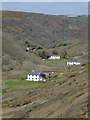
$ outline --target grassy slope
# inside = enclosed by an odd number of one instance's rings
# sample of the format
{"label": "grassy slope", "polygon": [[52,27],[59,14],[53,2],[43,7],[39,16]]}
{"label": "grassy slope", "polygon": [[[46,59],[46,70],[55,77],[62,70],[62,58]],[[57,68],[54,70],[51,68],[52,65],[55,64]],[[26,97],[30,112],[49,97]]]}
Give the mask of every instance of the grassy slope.
{"label": "grassy slope", "polygon": [[[54,79],[55,80],[51,79],[45,83],[37,84],[28,86],[14,85],[16,86],[11,85],[10,89],[7,90],[7,93],[4,94],[3,99],[3,108],[4,108],[3,112],[3,116],[6,117],[17,117],[24,118],[28,117],[30,118],[32,117],[36,118],[45,117],[43,118],[50,117],[60,118],[69,117],[78,118],[78,117],[82,118],[87,116],[87,101],[88,93],[87,95],[88,87],[88,83],[87,81],[88,77],[88,73],[87,69],[85,69],[80,71],[76,70],[76,72],[71,72],[63,73],[63,75],[58,75],[58,78]],[[3,84],[6,84],[10,82],[11,81],[8,81]],[[73,77],[69,77],[74,74],[76,75]],[[12,79],[12,83],[15,84],[15,83]],[[7,88],[9,87],[7,84]],[[9,96],[11,97],[6,97]]]}

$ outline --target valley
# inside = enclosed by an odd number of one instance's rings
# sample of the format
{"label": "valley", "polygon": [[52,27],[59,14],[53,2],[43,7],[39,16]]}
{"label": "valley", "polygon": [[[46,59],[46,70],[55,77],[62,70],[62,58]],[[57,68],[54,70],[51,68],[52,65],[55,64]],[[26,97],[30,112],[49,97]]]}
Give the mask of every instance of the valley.
{"label": "valley", "polygon": [[[34,13],[17,12],[11,11],[3,11],[2,14],[3,23],[2,24],[3,29],[2,44],[2,61],[3,59],[2,66],[2,106],[3,118],[88,118],[88,60],[88,24],[79,19],[72,19],[65,16],[49,15]],[[50,75],[45,82],[26,81],[26,76],[33,70],[37,70],[41,72],[50,73]],[[61,58],[57,60],[47,59],[47,56],[52,56],[56,51]],[[78,65],[67,65],[67,61],[77,61],[82,59],[82,64]],[[30,51],[26,51],[27,46],[29,45]],[[68,53],[65,55],[63,54]]]}

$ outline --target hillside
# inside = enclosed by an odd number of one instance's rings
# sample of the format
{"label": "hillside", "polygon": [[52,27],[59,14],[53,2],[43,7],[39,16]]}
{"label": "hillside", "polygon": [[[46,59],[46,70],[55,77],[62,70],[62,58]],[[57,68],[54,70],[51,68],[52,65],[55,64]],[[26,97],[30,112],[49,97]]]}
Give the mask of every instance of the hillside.
{"label": "hillside", "polygon": [[[2,12],[3,24],[2,22],[3,34],[3,71],[5,72],[14,70],[14,74],[17,74],[17,69],[19,72],[22,71],[30,70],[29,68],[31,68],[31,70],[35,67],[35,64],[40,64],[40,57],[39,57],[33,53],[28,54],[25,50],[26,50],[26,40],[30,46],[33,47],[41,47],[44,49],[48,49],[59,46],[59,45],[64,44],[71,45],[87,38],[88,31],[87,30],[87,24],[83,24],[82,22],[75,20],[70,19],[64,16],[56,16],[40,14],[32,13],[15,12],[11,11],[4,11]],[[4,76],[7,75],[6,72]]]}
{"label": "hillside", "polygon": [[83,23],[77,20],[73,21],[74,20],[67,18],[69,17],[62,16],[58,16],[39,14],[31,13],[27,13],[13,12],[3,11],[3,15],[2,13],[3,19],[3,32],[8,33],[9,33],[10,36],[14,37],[13,39],[17,41],[22,43],[22,46],[24,46],[25,41],[27,41],[32,45],[42,46],[47,48],[47,47],[49,48],[58,44],[66,42],[67,43],[72,42],[70,41],[78,40],[82,38],[86,38],[87,34],[87,24],[83,24]]}
{"label": "hillside", "polygon": [[[3,30],[2,51],[2,56],[3,64],[2,62],[3,74],[3,80],[2,84],[3,88],[2,91],[3,97],[2,101],[3,113],[3,118],[88,118],[88,38],[88,26],[86,22],[81,22],[84,20],[74,19],[69,18],[66,16],[62,16],[48,15],[32,13],[17,12],[9,11],[3,11],[2,13],[3,25]],[[31,72],[31,70],[37,70],[41,72],[50,73],[50,77],[46,79],[46,82],[27,82],[26,79],[27,74]],[[42,59],[39,54],[47,53],[52,56],[52,51],[56,51],[61,57],[61,59],[57,60]],[[82,64],[78,66],[67,66],[66,62],[71,60],[82,60]],[[35,49],[26,52],[27,45],[29,45],[31,49]],[[65,50],[67,54],[66,58],[62,57]]]}

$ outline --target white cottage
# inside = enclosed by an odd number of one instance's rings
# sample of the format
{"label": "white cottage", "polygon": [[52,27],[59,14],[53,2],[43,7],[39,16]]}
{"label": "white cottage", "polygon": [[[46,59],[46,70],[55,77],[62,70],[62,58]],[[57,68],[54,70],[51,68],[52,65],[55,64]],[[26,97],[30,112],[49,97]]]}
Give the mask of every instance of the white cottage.
{"label": "white cottage", "polygon": [[27,52],[31,50],[28,46],[26,49],[26,53]]}
{"label": "white cottage", "polygon": [[79,61],[69,61],[68,60],[67,65],[80,65],[82,63]]}
{"label": "white cottage", "polygon": [[43,72],[41,73],[37,71],[33,70],[32,69],[32,73],[31,71],[27,76],[27,79],[25,80],[30,81],[45,81],[45,80],[44,77],[45,79],[45,74]]}
{"label": "white cottage", "polygon": [[75,18],[79,16],[76,15],[68,15],[68,18]]}
{"label": "white cottage", "polygon": [[53,55],[48,58],[49,59],[55,59],[53,60],[57,59],[60,59],[60,56],[58,55]]}

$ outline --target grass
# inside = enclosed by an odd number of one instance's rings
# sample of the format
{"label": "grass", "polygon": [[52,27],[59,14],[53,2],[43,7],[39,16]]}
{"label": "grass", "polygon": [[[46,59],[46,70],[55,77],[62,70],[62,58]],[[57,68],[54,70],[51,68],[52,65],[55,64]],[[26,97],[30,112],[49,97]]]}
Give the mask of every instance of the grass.
{"label": "grass", "polygon": [[47,62],[48,61],[59,61],[61,63],[65,63],[67,59],[62,58],[60,59],[55,59],[57,60],[51,59],[47,59],[43,60]]}
{"label": "grass", "polygon": [[5,84],[11,86],[21,86],[34,85],[38,85],[43,84],[41,82],[37,82],[29,81],[23,81],[15,80],[17,81],[14,80],[12,81],[6,81]]}
{"label": "grass", "polygon": [[72,18],[73,20],[77,20],[82,22],[83,23],[89,24],[88,23],[88,18]]}
{"label": "grass", "polygon": [[66,79],[66,77],[60,77],[56,80],[61,80],[61,81]]}
{"label": "grass", "polygon": [[4,94],[8,92],[6,90],[8,89],[2,89],[2,91],[0,91],[0,93]]}
{"label": "grass", "polygon": [[54,49],[64,48],[68,46],[59,46],[61,47],[57,47]]}
{"label": "grass", "polygon": [[87,68],[88,70],[89,65],[88,64],[84,66]]}
{"label": "grass", "polygon": [[44,50],[42,49],[37,50],[41,52]]}
{"label": "grass", "polygon": [[86,93],[81,93],[77,95],[74,97],[76,98],[81,96]]}
{"label": "grass", "polygon": [[23,18],[23,13],[24,13],[26,12],[22,12],[10,11],[4,11],[3,9],[2,16],[3,18],[7,18],[5,17],[11,18],[15,18],[13,19],[18,18]]}

